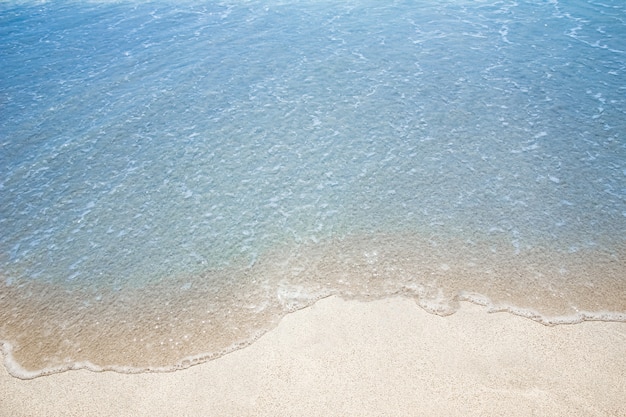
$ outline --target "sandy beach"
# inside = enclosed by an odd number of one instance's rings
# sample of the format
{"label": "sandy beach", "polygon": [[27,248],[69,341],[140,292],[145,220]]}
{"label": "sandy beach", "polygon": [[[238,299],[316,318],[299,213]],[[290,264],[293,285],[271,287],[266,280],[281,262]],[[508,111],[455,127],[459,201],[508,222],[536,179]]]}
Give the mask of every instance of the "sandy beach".
{"label": "sandy beach", "polygon": [[385,416],[626,416],[626,323],[591,322],[550,327],[507,313],[487,313],[484,308],[465,302],[457,313],[445,318],[424,312],[412,300],[399,298],[364,303],[331,297],[285,317],[277,327],[250,346],[208,363],[173,373],[127,375],[108,372],[72,371],[30,380],[19,380],[0,370],[0,416],[8,416],[257,416]]}

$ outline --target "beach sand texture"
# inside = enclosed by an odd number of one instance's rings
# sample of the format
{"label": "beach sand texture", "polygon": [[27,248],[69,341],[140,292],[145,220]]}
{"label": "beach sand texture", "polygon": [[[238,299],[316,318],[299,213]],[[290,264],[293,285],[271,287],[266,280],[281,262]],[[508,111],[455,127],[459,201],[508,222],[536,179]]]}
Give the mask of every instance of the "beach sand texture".
{"label": "beach sand texture", "polygon": [[250,346],[215,360],[178,372],[128,375],[109,372],[72,371],[29,380],[13,379],[3,368],[0,374],[0,416],[43,416],[313,416],[626,416],[626,322],[587,322],[549,327],[508,313],[487,313],[483,307],[463,302],[459,311],[451,316],[441,317],[427,313],[409,299],[395,298],[368,302],[350,301],[329,297],[283,318],[279,325]]}

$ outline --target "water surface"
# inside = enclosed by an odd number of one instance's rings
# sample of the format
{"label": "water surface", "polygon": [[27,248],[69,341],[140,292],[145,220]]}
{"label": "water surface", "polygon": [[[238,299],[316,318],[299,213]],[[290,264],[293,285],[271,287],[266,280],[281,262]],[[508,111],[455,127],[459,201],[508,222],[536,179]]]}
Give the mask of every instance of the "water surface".
{"label": "water surface", "polygon": [[331,294],[364,300],[399,295],[413,297],[424,309],[441,315],[455,312],[459,300],[469,300],[552,324],[596,320],[626,321],[626,6],[620,1],[528,1],[350,2],[228,1],[224,2],[4,2],[0,4],[0,108],[0,333],[10,373],[23,379],[74,368],[107,369],[130,372],[183,368],[243,347],[273,327],[283,315]]}

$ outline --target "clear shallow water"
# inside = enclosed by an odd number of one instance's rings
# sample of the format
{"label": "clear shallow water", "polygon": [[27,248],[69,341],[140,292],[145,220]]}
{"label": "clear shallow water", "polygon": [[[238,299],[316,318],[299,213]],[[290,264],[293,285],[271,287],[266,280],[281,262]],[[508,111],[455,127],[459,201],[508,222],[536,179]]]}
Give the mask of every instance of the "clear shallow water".
{"label": "clear shallow water", "polygon": [[28,377],[79,367],[132,371],[186,367],[247,344],[273,326],[286,313],[330,294],[367,299],[400,294],[412,297],[427,310],[444,315],[453,312],[459,299],[467,299],[550,323],[597,319],[626,321],[626,7],[619,2],[395,2],[303,3],[255,1],[247,2],[133,3],[5,2],[0,5],[1,66],[0,95],[0,330],[9,369],[15,376]]}

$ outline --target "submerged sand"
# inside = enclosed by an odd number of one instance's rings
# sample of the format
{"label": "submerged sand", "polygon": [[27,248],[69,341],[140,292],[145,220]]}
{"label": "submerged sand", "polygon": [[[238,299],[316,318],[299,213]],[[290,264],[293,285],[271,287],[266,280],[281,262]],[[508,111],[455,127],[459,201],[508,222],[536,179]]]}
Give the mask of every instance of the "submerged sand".
{"label": "submerged sand", "polygon": [[462,302],[459,312],[446,317],[429,314],[407,298],[393,298],[371,302],[345,301],[336,297],[329,297],[283,318],[279,325],[250,346],[201,365],[172,373],[126,374],[78,370],[27,380],[11,377],[3,367],[0,373],[0,416],[223,416],[227,415],[310,416],[380,415],[407,416],[531,416],[626,416],[626,323],[593,321],[570,325],[547,326],[509,313],[488,313],[484,307]]}
{"label": "submerged sand", "polygon": [[609,250],[583,249],[571,253],[538,247],[525,248],[518,253],[506,244],[466,242],[411,236],[382,235],[349,236],[321,244],[286,246],[259,258],[253,266],[211,270],[199,274],[176,276],[148,285],[119,287],[113,283],[73,283],[71,287],[27,280],[0,287],[0,338],[5,341],[4,352],[9,355],[8,369],[13,376],[28,379],[69,369],[110,370],[134,373],[149,370],[177,370],[210,360],[248,345],[273,328],[285,314],[311,305],[317,300],[333,295],[348,299],[368,301],[402,295],[414,299],[424,310],[444,316],[456,312],[460,301],[469,301],[486,306],[492,311],[509,311],[545,324],[561,324],[595,320],[626,322],[626,245],[612,245]]}

